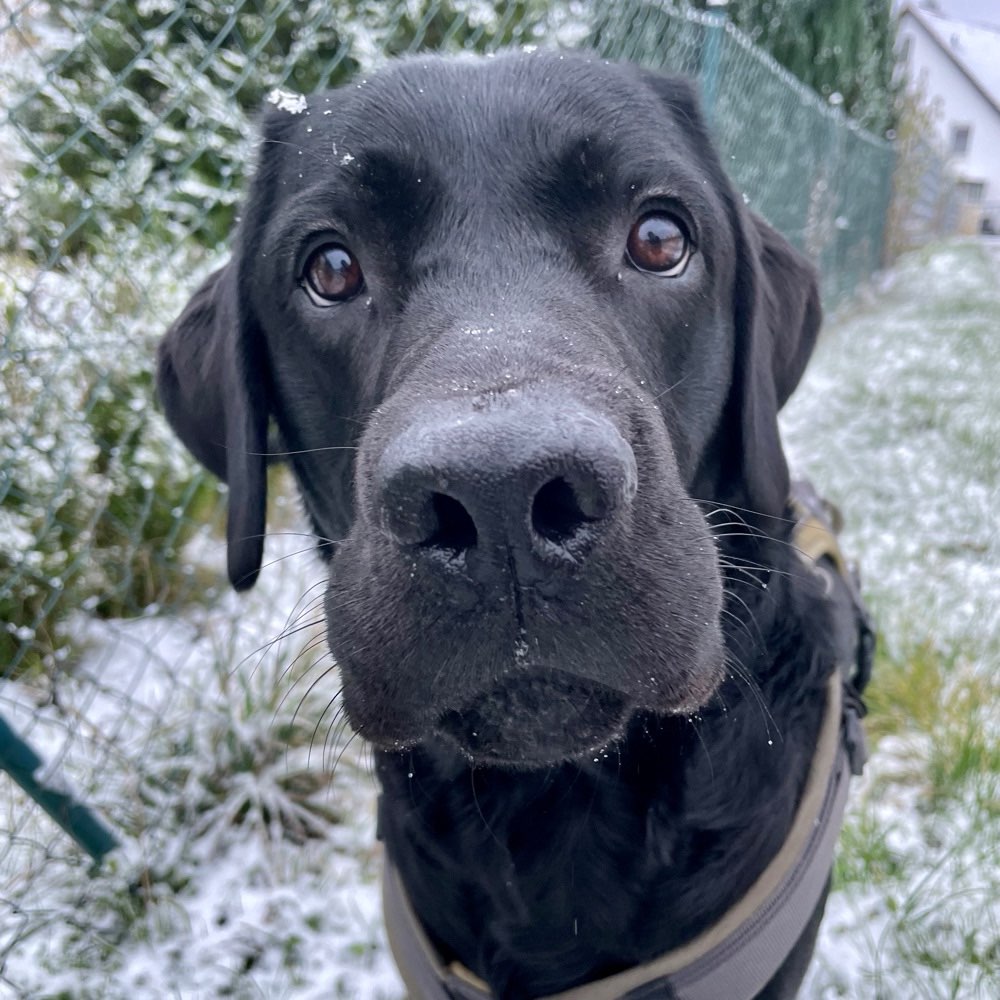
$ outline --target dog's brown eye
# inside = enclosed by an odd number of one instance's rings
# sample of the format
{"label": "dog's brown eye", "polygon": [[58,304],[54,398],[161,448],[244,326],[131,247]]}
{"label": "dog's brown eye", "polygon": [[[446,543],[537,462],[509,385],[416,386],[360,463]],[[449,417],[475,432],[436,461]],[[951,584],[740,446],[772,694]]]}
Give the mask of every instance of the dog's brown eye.
{"label": "dog's brown eye", "polygon": [[311,253],[306,263],[303,277],[304,286],[313,302],[318,305],[327,305],[345,301],[359,294],[364,286],[363,274],[356,257],[340,244],[324,244]]}
{"label": "dog's brown eye", "polygon": [[684,228],[673,216],[664,212],[650,212],[640,218],[632,227],[628,236],[626,251],[629,260],[638,270],[668,277],[679,276],[685,269],[692,253],[690,240]]}

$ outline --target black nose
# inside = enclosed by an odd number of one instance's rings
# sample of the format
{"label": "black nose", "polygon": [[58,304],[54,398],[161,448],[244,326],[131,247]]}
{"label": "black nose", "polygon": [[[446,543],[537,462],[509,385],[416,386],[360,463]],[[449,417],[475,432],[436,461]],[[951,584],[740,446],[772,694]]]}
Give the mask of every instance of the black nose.
{"label": "black nose", "polygon": [[481,410],[451,408],[427,411],[387,445],[378,466],[376,480],[383,530],[401,546],[411,546],[438,561],[480,578],[503,572],[513,559],[521,582],[547,574],[555,567],[579,564],[614,524],[637,490],[637,467],[632,449],[608,419],[578,404],[556,405],[514,393],[515,399]]}

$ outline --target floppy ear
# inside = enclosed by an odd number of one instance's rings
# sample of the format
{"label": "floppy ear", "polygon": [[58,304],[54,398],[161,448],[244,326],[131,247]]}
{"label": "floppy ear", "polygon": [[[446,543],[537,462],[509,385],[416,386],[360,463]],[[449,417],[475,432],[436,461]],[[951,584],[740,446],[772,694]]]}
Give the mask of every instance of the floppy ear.
{"label": "floppy ear", "polygon": [[249,589],[257,579],[263,554],[266,504],[266,451],[268,420],[267,392],[262,373],[267,367],[256,357],[258,338],[244,314],[237,287],[237,264],[232,261],[206,278],[158,347],[157,391],[170,424],[194,456],[228,485],[227,556],[229,580],[237,590]]}
{"label": "floppy ear", "polygon": [[803,255],[791,247],[785,238],[759,216],[750,215],[760,240],[760,261],[762,273],[764,297],[762,320],[770,336],[771,371],[774,378],[778,409],[783,406],[799,383],[815,345],[822,320],[822,312],[816,271]]}
{"label": "floppy ear", "polygon": [[[784,514],[789,492],[789,474],[781,443],[777,415],[800,380],[816,341],[822,317],[816,274],[810,263],[768,224],[745,209],[738,195],[730,196],[737,247],[733,309],[736,343],[733,379],[723,427],[726,443],[723,475],[737,498],[753,511],[778,518]],[[740,498],[738,484],[744,488],[747,496]]]}

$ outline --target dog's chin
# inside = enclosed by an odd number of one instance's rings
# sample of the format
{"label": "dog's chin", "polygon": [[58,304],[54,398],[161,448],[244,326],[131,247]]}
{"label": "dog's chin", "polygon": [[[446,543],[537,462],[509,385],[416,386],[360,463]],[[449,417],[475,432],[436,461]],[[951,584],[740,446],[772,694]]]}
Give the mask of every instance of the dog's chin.
{"label": "dog's chin", "polygon": [[439,706],[437,713],[427,713],[421,722],[406,713],[392,714],[389,723],[382,711],[369,720],[352,710],[354,687],[346,677],[344,696],[350,722],[377,749],[396,753],[438,741],[453,748],[472,765],[527,770],[574,762],[585,763],[624,736],[635,714],[684,715],[698,711],[712,698],[724,675],[721,657],[703,662],[669,687],[669,695],[662,690],[629,693],[559,669],[534,667],[511,675],[453,705]]}
{"label": "dog's chin", "polygon": [[444,711],[436,722],[435,734],[451,742],[475,764],[520,769],[547,766],[581,758],[621,736],[633,710],[631,700],[621,693],[603,685],[579,679],[552,669],[508,679],[481,693],[461,707]]}
{"label": "dog's chin", "polygon": [[527,769],[589,759],[623,736],[635,711],[652,709],[660,714],[688,714],[702,707],[714,693],[722,677],[722,669],[698,671],[698,682],[676,693],[667,704],[649,705],[645,697],[635,697],[591,680],[585,680],[559,670],[535,670],[529,675],[509,678],[484,691],[461,707],[443,711],[435,724],[435,734],[454,744],[474,765]]}

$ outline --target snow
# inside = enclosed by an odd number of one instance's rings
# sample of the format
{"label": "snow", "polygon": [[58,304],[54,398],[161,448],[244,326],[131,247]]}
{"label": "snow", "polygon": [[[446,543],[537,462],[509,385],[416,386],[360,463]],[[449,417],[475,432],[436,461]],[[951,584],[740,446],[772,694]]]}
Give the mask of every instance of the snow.
{"label": "snow", "polygon": [[276,88],[267,94],[267,102],[275,106],[280,110],[296,115],[307,111],[308,103],[305,96],[297,93],[286,91]]}
{"label": "snow", "polygon": [[786,441],[796,467],[815,476],[848,516],[844,542],[861,558],[863,577],[887,639],[905,633],[912,622],[931,622],[935,640],[942,644],[972,641],[981,655],[996,649],[1000,630],[1000,515],[997,508],[996,454],[1000,437],[1000,407],[993,368],[981,360],[995,356],[995,330],[967,311],[969,301],[1000,310],[995,263],[971,246],[957,244],[928,258],[910,254],[876,294],[896,304],[838,324],[822,341],[804,384],[783,415]]}

